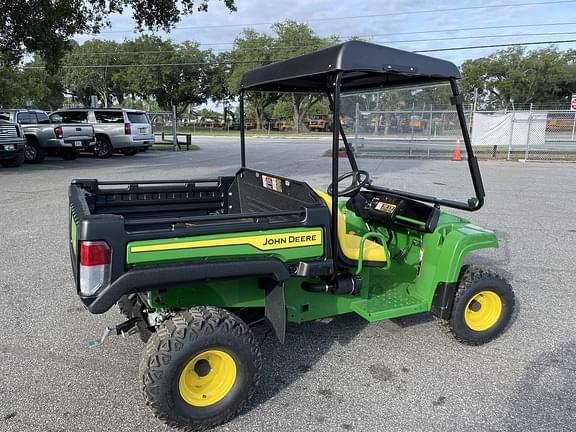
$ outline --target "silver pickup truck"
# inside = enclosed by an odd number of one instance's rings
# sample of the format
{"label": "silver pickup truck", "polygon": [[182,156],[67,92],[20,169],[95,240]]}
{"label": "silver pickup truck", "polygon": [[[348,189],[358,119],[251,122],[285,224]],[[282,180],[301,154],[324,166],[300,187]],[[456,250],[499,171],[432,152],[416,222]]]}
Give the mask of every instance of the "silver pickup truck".
{"label": "silver pickup truck", "polygon": [[20,125],[26,138],[25,153],[25,161],[31,163],[41,163],[47,154],[59,155],[66,160],[76,159],[79,151],[92,149],[95,144],[95,135],[93,126],[86,124],[71,124],[51,123],[47,113],[41,110],[19,109],[1,109],[0,114],[0,119]]}
{"label": "silver pickup truck", "polygon": [[96,144],[94,148],[94,155],[99,158],[110,158],[115,151],[131,157],[140,151],[144,151],[154,144],[154,137],[151,123],[146,112],[141,110],[118,108],[73,108],[71,109],[61,109],[50,114],[50,118],[53,122],[76,123],[87,123],[93,125],[96,133]]}

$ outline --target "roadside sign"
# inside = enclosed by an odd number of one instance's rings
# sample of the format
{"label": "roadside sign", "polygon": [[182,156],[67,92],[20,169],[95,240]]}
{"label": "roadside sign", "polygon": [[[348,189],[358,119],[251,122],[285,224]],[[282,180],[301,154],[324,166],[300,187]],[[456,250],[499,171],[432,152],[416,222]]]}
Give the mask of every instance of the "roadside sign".
{"label": "roadside sign", "polygon": [[571,104],[570,108],[572,112],[573,111],[576,112],[576,94],[572,94],[571,100]]}

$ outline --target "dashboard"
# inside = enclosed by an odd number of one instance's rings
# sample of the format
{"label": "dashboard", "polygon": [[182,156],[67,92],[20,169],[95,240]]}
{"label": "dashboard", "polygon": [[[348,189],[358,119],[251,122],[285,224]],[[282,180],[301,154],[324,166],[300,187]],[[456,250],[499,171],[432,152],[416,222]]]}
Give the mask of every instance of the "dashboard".
{"label": "dashboard", "polygon": [[433,232],[437,225],[440,214],[440,209],[421,202],[382,192],[376,192],[362,191],[348,201],[347,206],[366,221],[381,224],[387,226],[398,225],[418,231],[425,232]]}

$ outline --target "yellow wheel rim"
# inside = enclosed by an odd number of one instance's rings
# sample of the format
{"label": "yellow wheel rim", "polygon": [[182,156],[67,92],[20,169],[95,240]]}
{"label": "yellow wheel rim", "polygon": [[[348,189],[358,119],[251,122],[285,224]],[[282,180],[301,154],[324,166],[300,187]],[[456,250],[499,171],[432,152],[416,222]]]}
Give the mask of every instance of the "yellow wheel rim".
{"label": "yellow wheel rim", "polygon": [[230,391],[236,382],[237,370],[235,361],[231,355],[221,350],[209,350],[198,354],[188,361],[180,374],[179,381],[179,392],[184,401],[193,406],[204,407],[212,405],[223,399]]}
{"label": "yellow wheel rim", "polygon": [[502,301],[499,295],[492,291],[481,291],[473,296],[467,304],[465,310],[465,315],[464,317],[466,325],[472,330],[477,331],[484,331],[490,329],[499,319],[502,313]]}

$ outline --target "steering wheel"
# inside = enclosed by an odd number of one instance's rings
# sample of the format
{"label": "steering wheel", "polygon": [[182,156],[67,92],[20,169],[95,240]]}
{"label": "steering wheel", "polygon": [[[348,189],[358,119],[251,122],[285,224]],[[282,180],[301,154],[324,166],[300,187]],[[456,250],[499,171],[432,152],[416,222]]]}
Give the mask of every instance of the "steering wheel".
{"label": "steering wheel", "polygon": [[[365,185],[370,184],[370,177],[368,172],[364,170],[358,170],[349,172],[338,177],[337,184],[340,184],[344,179],[352,178],[352,182],[348,187],[343,190],[338,190],[338,197],[351,197],[357,194]],[[327,193],[331,196],[334,185],[330,184],[327,189]]]}

